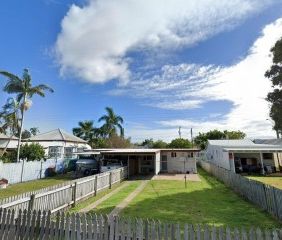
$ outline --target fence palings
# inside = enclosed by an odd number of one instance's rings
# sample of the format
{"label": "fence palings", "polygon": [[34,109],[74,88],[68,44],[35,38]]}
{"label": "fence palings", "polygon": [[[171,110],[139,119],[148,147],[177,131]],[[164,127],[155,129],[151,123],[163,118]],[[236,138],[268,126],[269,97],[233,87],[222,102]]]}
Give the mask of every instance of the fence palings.
{"label": "fence palings", "polygon": [[[66,208],[71,205],[75,205],[76,202],[86,198],[94,195],[98,192],[106,188],[110,187],[114,184],[121,181],[127,177],[127,168],[120,168],[112,171],[95,175],[74,180],[61,184],[42,189],[35,191],[22,194],[3,199],[0,200],[0,208],[11,209],[15,209],[15,215],[19,214],[18,213],[19,209],[27,209],[34,210],[49,211],[49,210],[53,213],[62,209]],[[109,176],[113,176],[110,178]]]}
{"label": "fence palings", "polygon": [[56,216],[52,215],[51,211],[35,211],[19,210],[17,218],[15,215],[15,210],[0,209],[0,240],[9,239],[79,239],[84,240],[88,239],[101,240],[154,240],[158,239],[175,240],[202,239],[206,240],[227,239],[225,240],[234,239],[277,240],[282,238],[282,231],[277,229],[268,230],[262,230],[259,228],[252,228],[249,230],[235,228],[223,227],[217,228],[213,226],[203,225],[197,225],[173,223],[165,223],[154,220],[145,220],[133,218],[122,218],[118,217],[110,218],[101,215],[79,214],[66,214],[62,212],[57,212]]}

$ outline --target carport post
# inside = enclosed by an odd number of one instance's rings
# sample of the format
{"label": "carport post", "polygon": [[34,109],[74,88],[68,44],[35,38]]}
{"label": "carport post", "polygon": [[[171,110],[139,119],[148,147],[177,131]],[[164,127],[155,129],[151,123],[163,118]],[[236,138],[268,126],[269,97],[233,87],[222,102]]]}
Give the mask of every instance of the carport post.
{"label": "carport post", "polygon": [[260,160],[262,168],[262,174],[265,175],[264,167],[263,160],[263,155],[261,151],[260,154]]}
{"label": "carport post", "polygon": [[128,180],[129,178],[129,156],[128,154],[127,165],[127,170]]}

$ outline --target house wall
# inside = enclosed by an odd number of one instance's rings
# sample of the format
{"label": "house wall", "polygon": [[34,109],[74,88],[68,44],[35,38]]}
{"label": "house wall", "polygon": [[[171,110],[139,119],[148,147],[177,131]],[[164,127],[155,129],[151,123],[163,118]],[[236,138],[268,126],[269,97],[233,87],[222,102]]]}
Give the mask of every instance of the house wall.
{"label": "house wall", "polygon": [[206,151],[206,160],[211,162],[217,166],[221,167],[228,170],[235,171],[234,166],[234,162],[233,160],[229,160],[229,152],[223,151],[223,148],[220,146],[216,146],[208,144]]}
{"label": "house wall", "polygon": [[[167,169],[168,173],[183,173],[188,171],[194,173],[198,172],[197,171],[195,156],[191,157],[191,153],[186,151],[180,152],[166,151],[161,153],[162,156],[165,155],[167,156]],[[172,153],[176,153],[176,157],[172,157]],[[185,162],[185,170],[184,167],[184,160]]]}

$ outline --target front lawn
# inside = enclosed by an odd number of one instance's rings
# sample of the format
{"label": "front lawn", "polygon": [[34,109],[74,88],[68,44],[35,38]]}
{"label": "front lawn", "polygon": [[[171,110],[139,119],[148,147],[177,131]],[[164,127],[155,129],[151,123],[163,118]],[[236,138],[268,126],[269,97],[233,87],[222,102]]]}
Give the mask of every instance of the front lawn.
{"label": "front lawn", "polygon": [[282,225],[273,219],[270,215],[256,207],[252,204],[245,201],[229,189],[223,184],[200,169],[201,182],[188,182],[188,186],[186,190],[183,181],[161,180],[151,180],[144,189],[121,213],[124,216],[137,217],[153,219],[158,219],[163,221],[198,224],[206,224],[219,226],[242,227],[248,228],[251,227],[257,227],[266,228],[281,227]]}
{"label": "front lawn", "polygon": [[65,174],[63,175],[59,175],[54,177],[50,177],[37,180],[34,180],[26,182],[9,185],[6,189],[0,189],[0,199],[6,198],[12,196],[20,194],[27,192],[38,190],[44,188],[62,183],[69,180],[72,180],[70,174]]}
{"label": "front lawn", "polygon": [[282,189],[282,177],[280,176],[248,176],[248,178],[254,180],[270,185],[280,189]]}

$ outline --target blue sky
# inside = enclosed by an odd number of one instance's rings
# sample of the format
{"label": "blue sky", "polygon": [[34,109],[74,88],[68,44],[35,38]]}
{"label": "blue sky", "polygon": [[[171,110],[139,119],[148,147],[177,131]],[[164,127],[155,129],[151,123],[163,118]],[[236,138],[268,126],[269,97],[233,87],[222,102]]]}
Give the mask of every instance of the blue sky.
{"label": "blue sky", "polygon": [[[150,1],[124,0],[117,5],[114,0],[95,0],[81,1],[59,0],[6,0],[1,1],[0,16],[1,38],[0,43],[0,68],[20,75],[23,68],[29,68],[35,84],[46,83],[55,89],[54,94],[47,94],[46,98],[34,97],[32,108],[26,114],[26,128],[37,126],[42,132],[56,128],[62,128],[69,131],[76,126],[78,121],[92,119],[98,127],[97,119],[104,113],[105,106],[110,106],[125,119],[126,135],[137,141],[150,137],[167,140],[177,137],[178,126],[182,127],[183,137],[189,137],[189,130],[192,126],[196,133],[216,128],[245,131],[249,137],[261,137],[274,136],[270,123],[266,121],[268,110],[267,104],[263,99],[270,87],[269,81],[262,76],[270,64],[269,49],[282,34],[282,2],[273,0],[261,1],[257,0],[213,1],[197,1],[171,0],[162,5],[160,0]],[[7,96],[0,91],[0,104],[3,105]],[[6,83],[1,76],[1,87]]]}

